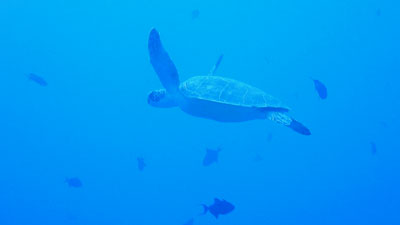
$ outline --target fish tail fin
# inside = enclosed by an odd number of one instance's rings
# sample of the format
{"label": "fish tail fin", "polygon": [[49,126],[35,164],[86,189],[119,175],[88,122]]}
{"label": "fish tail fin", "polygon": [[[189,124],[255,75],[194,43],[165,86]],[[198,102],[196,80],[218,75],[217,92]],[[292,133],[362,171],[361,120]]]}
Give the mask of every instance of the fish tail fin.
{"label": "fish tail fin", "polygon": [[268,119],[272,120],[273,121],[286,126],[294,131],[303,135],[311,135],[311,133],[309,129],[299,122],[287,115],[287,114],[279,112],[270,112],[268,115]]}
{"label": "fish tail fin", "polygon": [[208,212],[208,208],[205,204],[201,204],[202,208],[203,206],[203,212],[199,215],[204,215]]}

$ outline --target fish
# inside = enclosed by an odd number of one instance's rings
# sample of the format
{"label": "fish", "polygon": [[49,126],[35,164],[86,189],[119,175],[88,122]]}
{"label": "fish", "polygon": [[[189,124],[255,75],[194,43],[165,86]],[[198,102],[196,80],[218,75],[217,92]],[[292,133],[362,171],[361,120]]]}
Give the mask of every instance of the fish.
{"label": "fish", "polygon": [[379,16],[377,17],[381,16],[382,13],[380,8],[378,8],[378,10],[377,8],[375,12],[376,16]]}
{"label": "fish", "polygon": [[27,75],[28,79],[40,85],[41,86],[46,86],[48,85],[47,81],[43,78],[33,73],[31,73]]}
{"label": "fish", "polygon": [[142,157],[137,157],[138,165],[138,167],[139,171],[143,171],[146,166],[147,166],[145,162],[144,163],[144,158]]}
{"label": "fish", "polygon": [[231,213],[235,208],[235,206],[225,200],[221,200],[217,198],[214,198],[214,203],[212,204],[213,205],[207,206],[204,204],[202,204],[204,211],[201,215],[205,215],[208,211],[209,212],[217,219],[218,219],[219,215],[225,215]]}
{"label": "fish", "polygon": [[209,76],[213,76],[217,70],[224,56],[225,55],[221,54],[218,59],[216,63],[211,70],[209,74]]}
{"label": "fish", "polygon": [[203,166],[208,166],[214,163],[217,163],[218,161],[219,152],[221,151],[221,148],[216,149],[218,150],[208,149],[207,147],[206,152],[206,154],[203,160]]}
{"label": "fish", "polygon": [[267,64],[271,64],[271,62],[270,58],[265,56],[264,59],[264,60]]}
{"label": "fish", "polygon": [[318,94],[321,99],[326,99],[327,97],[327,89],[326,87],[321,81],[311,78],[312,79],[314,83],[315,89],[316,90]]}
{"label": "fish", "polygon": [[264,159],[263,158],[260,154],[259,154],[255,155],[255,157],[253,159],[254,162],[260,162]]}
{"label": "fish", "polygon": [[74,178],[66,178],[65,181],[70,187],[79,188],[83,186],[83,185],[80,179],[76,177],[72,177]]}
{"label": "fish", "polygon": [[382,121],[381,120],[380,125],[385,128],[388,127],[388,123],[384,121]]}
{"label": "fish", "polygon": [[192,11],[192,20],[194,20],[198,18],[200,14],[200,11],[197,9],[196,9]]}
{"label": "fish", "polygon": [[371,149],[372,154],[376,154],[377,152],[377,148],[375,142],[372,141],[371,143],[370,141]]}
{"label": "fish", "polygon": [[194,221],[194,219],[192,218],[185,223],[182,225],[193,225]]}

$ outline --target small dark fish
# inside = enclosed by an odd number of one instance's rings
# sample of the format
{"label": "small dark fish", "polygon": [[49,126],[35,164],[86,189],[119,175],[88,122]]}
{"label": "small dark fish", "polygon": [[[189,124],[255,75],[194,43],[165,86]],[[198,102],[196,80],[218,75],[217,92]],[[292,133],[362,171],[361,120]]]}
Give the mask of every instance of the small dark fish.
{"label": "small dark fish", "polygon": [[383,121],[382,122],[381,120],[380,125],[385,128],[389,126],[388,125],[387,122]]}
{"label": "small dark fish", "polygon": [[224,55],[222,54],[221,54],[218,59],[216,63],[211,70],[209,74],[211,76],[213,76],[217,70],[222,60]]}
{"label": "small dark fish", "polygon": [[326,99],[327,97],[327,89],[325,85],[321,82],[319,80],[313,79],[312,79],[314,83],[315,88],[318,94],[321,99]]}
{"label": "small dark fish", "polygon": [[28,79],[29,79],[34,82],[40,85],[41,86],[46,86],[49,84],[44,80],[45,79],[35,74],[31,73],[29,74],[28,75]]}
{"label": "small dark fish", "polygon": [[372,154],[376,154],[377,152],[377,148],[375,142],[371,142],[370,141],[371,149]]}
{"label": "small dark fish", "polygon": [[192,218],[185,223],[183,224],[186,225],[193,225],[194,221],[194,219]]}
{"label": "small dark fish", "polygon": [[235,207],[234,205],[224,200],[220,200],[216,198],[214,198],[214,202],[212,205],[208,206],[207,206],[203,204],[204,211],[202,215],[206,214],[208,211],[218,219],[219,215],[225,215],[233,211]]}
{"label": "small dark fish", "polygon": [[72,177],[74,178],[66,178],[65,182],[71,187],[78,188],[82,187],[83,185],[80,179],[76,177]]}
{"label": "small dark fish", "polygon": [[198,18],[200,14],[200,11],[197,9],[196,9],[192,11],[192,20],[194,20]]}
{"label": "small dark fish", "polygon": [[265,56],[264,59],[267,64],[271,64],[271,62],[270,58]]}
{"label": "small dark fish", "polygon": [[210,149],[206,149],[206,154],[203,160],[203,166],[208,166],[212,164],[213,163],[217,163],[218,161],[219,152],[222,150],[219,148],[216,150]]}
{"label": "small dark fish", "polygon": [[259,154],[257,154],[253,159],[254,162],[261,162],[263,159],[263,157]]}
{"label": "small dark fish", "polygon": [[147,166],[145,162],[144,163],[144,158],[142,157],[138,157],[137,159],[138,163],[138,167],[139,171],[143,171],[146,166]]}
{"label": "small dark fish", "polygon": [[375,13],[377,14],[375,15],[379,17],[380,15],[381,17],[381,9],[377,9]]}

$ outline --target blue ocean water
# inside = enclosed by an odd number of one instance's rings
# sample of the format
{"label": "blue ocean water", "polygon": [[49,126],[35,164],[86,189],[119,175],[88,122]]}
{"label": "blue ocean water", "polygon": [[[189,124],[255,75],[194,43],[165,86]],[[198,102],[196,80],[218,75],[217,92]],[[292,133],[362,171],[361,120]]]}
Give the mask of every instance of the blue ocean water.
{"label": "blue ocean water", "polygon": [[[43,0],[1,0],[0,5],[0,225],[90,224],[147,225],[219,224],[224,225],[268,224],[279,225],[400,225],[400,149],[399,138],[400,2],[392,0],[342,1],[278,0],[219,1],[203,0],[176,1]],[[260,120],[238,123],[223,123],[191,116],[183,112],[177,107],[164,109],[150,106],[147,101],[149,92],[163,88],[149,60],[148,39],[152,28],[157,28],[165,49],[175,64],[182,82],[194,76],[208,74],[220,55],[224,57],[215,75],[235,79],[257,87],[278,98],[291,109],[290,114],[310,129],[311,136],[301,135],[277,123]],[[215,197],[235,205],[234,210],[216,219],[210,212],[202,216],[203,204],[211,206]],[[207,149],[220,149],[217,162],[204,165]],[[327,87],[327,99],[320,99],[312,79],[317,79]]]}

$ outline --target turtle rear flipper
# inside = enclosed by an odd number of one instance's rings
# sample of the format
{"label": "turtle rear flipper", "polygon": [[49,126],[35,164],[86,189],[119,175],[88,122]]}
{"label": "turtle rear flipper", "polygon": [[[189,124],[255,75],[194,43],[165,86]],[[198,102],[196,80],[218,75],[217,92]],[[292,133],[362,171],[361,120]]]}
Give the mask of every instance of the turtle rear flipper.
{"label": "turtle rear flipper", "polygon": [[309,129],[302,124],[297,121],[293,119],[292,118],[292,122],[286,127],[288,127],[297,132],[304,135],[311,135],[311,133]]}
{"label": "turtle rear flipper", "polygon": [[280,124],[285,125],[285,126],[290,128],[296,132],[301,134],[304,135],[311,135],[311,133],[309,129],[299,122],[287,115],[287,114],[279,112],[269,112],[267,118],[269,119]]}

